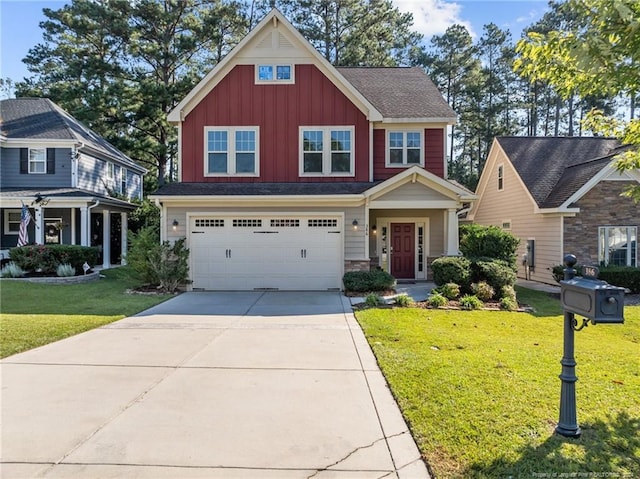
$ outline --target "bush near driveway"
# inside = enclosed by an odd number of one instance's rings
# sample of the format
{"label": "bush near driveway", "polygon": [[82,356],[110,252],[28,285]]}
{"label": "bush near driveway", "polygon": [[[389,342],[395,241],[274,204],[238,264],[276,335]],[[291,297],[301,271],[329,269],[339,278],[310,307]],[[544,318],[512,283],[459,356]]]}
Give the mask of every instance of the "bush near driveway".
{"label": "bush near driveway", "polygon": [[578,420],[583,432],[581,439],[569,439],[554,435],[553,430],[558,421],[563,330],[563,320],[558,300],[539,292],[518,288],[518,298],[536,308],[536,314],[503,312],[409,309],[372,309],[357,311],[356,315],[398,402],[425,459],[436,478],[547,477],[592,472],[614,477],[640,477],[640,363],[637,359],[640,340],[640,306],[625,307],[625,325],[593,325],[576,334]]}
{"label": "bush near driveway", "polygon": [[384,292],[394,289],[396,285],[396,281],[394,277],[384,271],[378,270],[372,271],[361,271],[345,273],[343,277],[344,288],[346,293]]}

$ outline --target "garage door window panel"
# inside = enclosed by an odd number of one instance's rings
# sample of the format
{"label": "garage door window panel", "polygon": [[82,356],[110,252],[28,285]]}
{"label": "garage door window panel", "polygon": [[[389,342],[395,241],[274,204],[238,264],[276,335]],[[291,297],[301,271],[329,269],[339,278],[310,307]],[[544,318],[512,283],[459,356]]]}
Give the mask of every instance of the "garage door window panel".
{"label": "garage door window panel", "polygon": [[230,128],[206,127],[205,132],[205,147],[206,151],[205,168],[205,176],[259,176],[259,132],[257,127],[244,127]]}

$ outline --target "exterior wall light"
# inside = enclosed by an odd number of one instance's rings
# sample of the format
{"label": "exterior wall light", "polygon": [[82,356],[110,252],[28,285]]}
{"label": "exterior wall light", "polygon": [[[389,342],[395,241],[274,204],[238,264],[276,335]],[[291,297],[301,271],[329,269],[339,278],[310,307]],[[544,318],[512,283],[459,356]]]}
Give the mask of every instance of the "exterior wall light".
{"label": "exterior wall light", "polygon": [[178,227],[179,223],[177,219],[174,219],[172,223],[172,227],[173,231],[176,231],[177,229],[177,225]]}
{"label": "exterior wall light", "polygon": [[354,219],[352,223],[353,229],[356,230],[358,229],[358,223],[357,219]]}
{"label": "exterior wall light", "polygon": [[372,231],[373,235],[376,235],[377,233],[377,226],[375,225],[372,226]]}

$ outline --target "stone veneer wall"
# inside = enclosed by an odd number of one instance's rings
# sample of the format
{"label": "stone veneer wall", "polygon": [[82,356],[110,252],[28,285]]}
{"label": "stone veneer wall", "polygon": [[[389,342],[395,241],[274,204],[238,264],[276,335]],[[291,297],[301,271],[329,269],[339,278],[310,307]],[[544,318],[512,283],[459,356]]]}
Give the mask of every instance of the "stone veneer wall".
{"label": "stone veneer wall", "polygon": [[345,273],[349,272],[362,271],[370,271],[371,268],[369,260],[345,260],[344,265],[344,269]]}
{"label": "stone veneer wall", "polygon": [[564,222],[564,243],[563,254],[571,253],[576,255],[579,264],[590,264],[598,262],[598,226],[637,226],[640,233],[640,206],[631,199],[619,196],[630,184],[638,184],[630,181],[601,181],[573,206],[580,207],[580,212],[574,217],[565,217]]}

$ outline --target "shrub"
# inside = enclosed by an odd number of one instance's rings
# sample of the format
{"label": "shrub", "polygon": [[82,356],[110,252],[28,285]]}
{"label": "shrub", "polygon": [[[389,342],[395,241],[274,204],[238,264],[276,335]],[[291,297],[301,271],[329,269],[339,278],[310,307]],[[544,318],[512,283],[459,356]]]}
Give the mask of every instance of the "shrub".
{"label": "shrub", "polygon": [[356,272],[348,272],[343,277],[343,281],[346,292],[381,292],[391,290],[395,287],[396,281],[394,277],[383,271],[360,271]]}
{"label": "shrub", "polygon": [[62,263],[64,264],[59,264],[56,270],[56,272],[57,276],[62,277],[70,277],[75,275],[76,271],[74,267],[67,263]]}
{"label": "shrub", "polygon": [[13,262],[8,262],[0,271],[0,277],[13,278],[23,277],[26,273],[19,265]]}
{"label": "shrub", "polygon": [[470,258],[477,258],[486,257],[505,261],[514,268],[516,267],[516,253],[520,240],[511,233],[496,226],[484,226],[476,224],[469,224],[460,226],[460,250],[465,257]]}
{"label": "shrub", "polygon": [[501,292],[504,286],[514,286],[517,279],[516,273],[507,262],[500,260],[494,260],[490,261],[480,261],[474,262],[474,277],[476,277],[478,281],[486,281],[493,289],[495,291]]}
{"label": "shrub", "polygon": [[470,264],[469,260],[463,257],[452,257],[439,258],[433,261],[432,268],[435,284],[439,286],[449,283],[456,283],[464,288],[470,284]]}
{"label": "shrub", "polygon": [[85,262],[92,266],[97,263],[99,253],[98,248],[75,245],[30,245],[11,249],[10,254],[11,259],[21,267],[26,270],[40,270],[45,273],[54,274],[59,264],[69,264],[78,271],[82,271],[82,266]]}
{"label": "shrub", "polygon": [[517,304],[517,299],[515,290],[513,286],[503,286],[500,292],[500,297],[503,299],[509,299],[511,300]]}
{"label": "shrub", "polygon": [[457,299],[460,295],[460,286],[455,283],[447,283],[443,285],[438,289],[443,296],[449,300],[453,300]]}
{"label": "shrub", "polygon": [[404,307],[409,307],[413,304],[413,300],[406,294],[402,294],[396,297],[395,298],[395,303],[397,306]]}
{"label": "shrub", "polygon": [[516,301],[509,297],[503,297],[500,301],[500,308],[507,311],[513,311],[517,309],[518,305]]}
{"label": "shrub", "polygon": [[137,233],[131,233],[129,236],[129,244],[128,253],[126,257],[127,263],[143,283],[149,285],[159,285],[159,279],[156,272],[151,263],[151,252],[159,246],[159,235],[154,227],[144,227]]}
{"label": "shrub", "polygon": [[189,249],[185,247],[186,238],[182,238],[171,244],[167,241],[153,247],[149,252],[149,256],[150,268],[158,279],[158,284],[161,290],[165,292],[174,292],[179,286],[187,281],[189,272],[188,263]]}
{"label": "shrub", "polygon": [[609,266],[605,267],[601,267],[598,278],[607,282],[612,285],[627,288],[633,293],[640,293],[640,268],[621,266]]}
{"label": "shrub", "polygon": [[442,307],[448,304],[448,299],[443,296],[438,292],[434,290],[427,301],[428,305],[437,308]]}
{"label": "shrub", "polygon": [[478,297],[481,301],[486,302],[490,301],[494,297],[495,293],[494,289],[485,281],[480,281],[480,282],[472,284],[472,291],[476,297]]}
{"label": "shrub", "polygon": [[365,304],[370,307],[375,307],[379,306],[382,302],[382,300],[378,295],[374,293],[371,293],[366,296],[365,300]]}
{"label": "shrub", "polygon": [[464,295],[460,300],[460,305],[462,309],[472,310],[481,309],[484,304],[477,296],[473,295]]}

